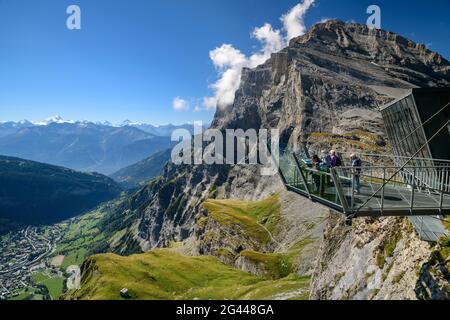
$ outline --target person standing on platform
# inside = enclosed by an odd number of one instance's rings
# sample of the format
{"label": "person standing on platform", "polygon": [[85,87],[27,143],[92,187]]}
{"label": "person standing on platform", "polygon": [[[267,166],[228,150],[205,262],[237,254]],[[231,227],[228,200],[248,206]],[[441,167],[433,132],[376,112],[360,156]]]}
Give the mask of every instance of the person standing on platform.
{"label": "person standing on platform", "polygon": [[361,177],[362,169],[362,161],[356,154],[352,154],[351,157],[352,166],[353,170],[353,181],[354,191],[358,196],[361,192],[360,177]]}

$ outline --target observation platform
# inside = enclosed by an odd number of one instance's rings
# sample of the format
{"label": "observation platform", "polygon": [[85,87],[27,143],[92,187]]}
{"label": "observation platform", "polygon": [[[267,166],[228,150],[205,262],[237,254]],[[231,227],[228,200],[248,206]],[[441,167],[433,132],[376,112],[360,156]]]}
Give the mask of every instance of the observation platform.
{"label": "observation platform", "polygon": [[[391,165],[381,166],[379,157],[377,165],[362,158],[363,162],[368,164],[358,168],[347,166],[333,168],[319,167],[313,167],[309,160],[297,153],[285,148],[280,151],[278,166],[280,175],[287,189],[313,201],[344,214],[350,219],[361,217],[385,217],[389,216],[414,217],[412,221],[416,228],[421,227],[422,236],[425,240],[436,241],[442,236],[450,236],[439,220],[438,216],[450,215],[450,162],[440,162],[429,159],[425,164],[422,160],[421,165],[412,164],[400,170],[398,166]],[[360,176],[360,193],[355,192],[355,175]]]}

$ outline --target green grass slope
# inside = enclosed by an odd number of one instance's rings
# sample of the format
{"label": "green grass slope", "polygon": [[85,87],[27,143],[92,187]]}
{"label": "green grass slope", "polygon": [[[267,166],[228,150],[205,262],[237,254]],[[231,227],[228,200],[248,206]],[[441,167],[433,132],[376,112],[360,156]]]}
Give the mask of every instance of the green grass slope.
{"label": "green grass slope", "polygon": [[63,293],[64,287],[64,278],[56,276],[50,275],[40,272],[38,272],[32,276],[32,280],[35,284],[47,287],[49,295],[52,300],[58,300],[62,293]]}
{"label": "green grass slope", "polygon": [[300,277],[292,275],[279,280],[270,280],[252,275],[230,267],[222,263],[218,259],[206,256],[194,257],[182,256],[167,249],[162,249],[143,254],[124,257],[111,254],[103,254],[88,258],[83,265],[83,275],[81,289],[70,292],[66,295],[65,299],[102,300],[118,300],[123,299],[120,295],[120,289],[125,288],[129,289],[131,299],[142,300],[157,300],[166,299],[173,300],[184,299],[191,300],[195,299],[206,300],[240,299],[244,300],[251,299],[307,299],[310,277]]}
{"label": "green grass slope", "polygon": [[247,201],[231,200],[208,200],[204,202],[203,207],[209,212],[210,217],[222,225],[239,231],[244,235],[253,238],[263,245],[271,242],[271,235],[279,219],[280,212],[279,195],[275,195],[264,200],[251,202]]}
{"label": "green grass slope", "polygon": [[[274,279],[280,279],[288,276],[295,272],[295,267],[296,263],[301,256],[306,247],[315,241],[307,237],[298,240],[298,242],[286,246],[284,252],[269,252],[260,250],[277,241],[273,238],[281,231],[277,228],[281,220],[280,193],[260,201],[216,200],[211,199],[204,202],[203,206],[208,211],[209,217],[219,223],[222,228],[233,229],[233,238],[229,237],[227,232],[213,231],[208,231],[202,241],[225,243],[229,245],[225,248],[215,248],[214,255],[226,261],[235,261],[239,258],[244,258],[249,263],[253,264],[260,273],[269,278]],[[206,225],[208,218],[202,218],[206,221],[198,221]],[[246,247],[242,252],[237,249]],[[248,249],[252,246],[258,250]],[[223,241],[226,237],[229,241]],[[247,242],[250,238],[253,242]],[[235,244],[235,246],[230,246],[230,244]],[[245,242],[247,246],[243,245]]]}

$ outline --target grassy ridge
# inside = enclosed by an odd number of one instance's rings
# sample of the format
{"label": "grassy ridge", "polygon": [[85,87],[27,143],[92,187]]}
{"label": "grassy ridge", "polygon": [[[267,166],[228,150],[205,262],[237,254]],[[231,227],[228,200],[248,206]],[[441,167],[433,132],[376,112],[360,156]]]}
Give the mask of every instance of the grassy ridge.
{"label": "grassy ridge", "polygon": [[[204,203],[204,208],[209,212],[209,217],[213,219],[223,226],[235,230],[239,230],[243,239],[251,238],[264,245],[268,244],[274,241],[273,236],[277,232],[276,228],[281,219],[279,195],[277,194],[261,201],[212,200],[209,200]],[[295,269],[294,265],[304,249],[314,240],[306,238],[294,244],[283,253],[260,252],[251,250],[245,250],[239,253],[230,251],[229,248],[222,248],[215,251],[215,255],[221,258],[225,258],[229,261],[234,261],[239,258],[243,258],[248,262],[253,264],[267,277],[273,279],[280,279],[289,276]],[[207,234],[209,238],[221,236],[216,234],[212,235]],[[198,224],[206,223],[206,221],[200,220]]]}
{"label": "grassy ridge", "polygon": [[238,230],[241,230],[243,234],[256,240],[262,244],[268,244],[271,240],[271,232],[273,232],[280,216],[280,212],[279,195],[275,195],[264,200],[252,202],[233,200],[206,200],[203,205],[206,210],[210,213],[210,217],[222,225]]}
{"label": "grassy ridge", "polygon": [[98,255],[90,258],[85,262],[84,266],[87,270],[82,278],[82,289],[69,293],[66,298],[71,299],[114,300],[122,299],[119,292],[122,288],[128,288],[132,299],[146,300],[163,299],[202,299],[275,299],[279,295],[287,295],[287,298],[298,299],[306,299],[310,279],[306,277],[298,277],[294,275],[275,281],[249,274],[225,265],[215,258],[203,256],[199,257],[188,257],[179,255],[167,249],[160,249],[149,253],[124,257],[111,254]]}

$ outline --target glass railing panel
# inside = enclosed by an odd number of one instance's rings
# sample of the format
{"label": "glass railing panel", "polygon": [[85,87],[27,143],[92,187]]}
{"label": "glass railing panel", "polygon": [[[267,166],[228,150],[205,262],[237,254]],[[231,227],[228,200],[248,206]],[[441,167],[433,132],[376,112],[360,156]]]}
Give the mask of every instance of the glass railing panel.
{"label": "glass railing panel", "polygon": [[351,169],[341,167],[333,169],[336,174],[339,185],[343,198],[346,203],[346,205],[351,211],[352,209],[352,194],[353,196],[352,189],[352,178]]}
{"label": "glass railing panel", "polygon": [[292,187],[296,188],[302,191],[307,192],[307,190],[303,182],[300,169],[297,165],[295,158],[292,152],[288,150],[284,150],[280,153],[279,164],[279,168],[285,179],[287,184]]}
{"label": "glass railing panel", "polygon": [[330,202],[339,206],[342,205],[340,201],[337,188],[334,183],[329,169],[325,167],[313,168],[308,162],[304,162],[302,168],[305,177],[311,194],[317,197]]}
{"label": "glass railing panel", "polygon": [[339,197],[336,186],[335,187],[329,168],[321,168],[318,170],[313,167],[311,161],[305,158],[305,156],[300,154],[294,154],[289,148],[281,148],[279,160],[279,169],[284,178],[287,185],[303,192],[308,195],[312,195],[316,197],[341,207],[341,203]]}

